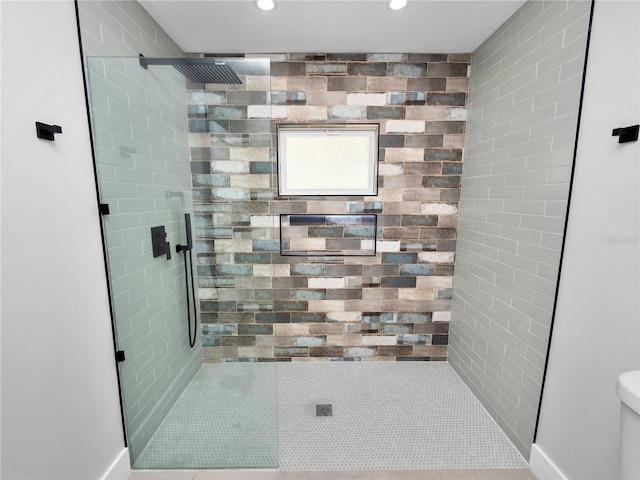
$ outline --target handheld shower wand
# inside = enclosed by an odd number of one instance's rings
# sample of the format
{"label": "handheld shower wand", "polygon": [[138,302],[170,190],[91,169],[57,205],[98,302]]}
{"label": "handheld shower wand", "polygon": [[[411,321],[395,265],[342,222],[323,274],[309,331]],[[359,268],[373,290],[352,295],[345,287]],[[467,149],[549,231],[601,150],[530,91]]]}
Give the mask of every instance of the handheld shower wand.
{"label": "handheld shower wand", "polygon": [[[192,349],[195,345],[197,334],[197,308],[193,270],[192,255],[191,253],[193,246],[191,226],[191,219],[189,213],[185,213],[186,245],[176,244],[176,252],[183,252],[185,269],[185,285],[187,301],[187,309],[188,331],[189,344]],[[189,282],[187,274],[187,262],[190,266],[191,290],[191,294],[193,305],[194,314],[193,321],[193,335],[192,330],[191,312],[189,296]],[[189,255],[187,259],[187,251]]]}

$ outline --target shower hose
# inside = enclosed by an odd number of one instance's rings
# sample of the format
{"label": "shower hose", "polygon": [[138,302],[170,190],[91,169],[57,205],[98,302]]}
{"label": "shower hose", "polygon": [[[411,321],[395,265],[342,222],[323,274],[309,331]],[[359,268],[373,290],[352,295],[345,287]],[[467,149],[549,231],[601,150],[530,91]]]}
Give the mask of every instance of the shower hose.
{"label": "shower hose", "polygon": [[[191,224],[190,213],[185,213],[185,227],[187,239],[187,245],[177,245],[176,250],[183,253],[184,257],[185,281],[185,286],[187,305],[188,336],[190,348],[193,348],[195,344],[197,335],[197,307],[195,291],[195,286],[193,270],[192,255],[192,247]],[[193,303],[193,309],[194,313],[193,320],[193,328],[192,328],[190,300],[189,295],[189,277],[187,263],[189,265],[191,284],[191,299]],[[187,257],[187,251],[188,253],[188,260]]]}
{"label": "shower hose", "polygon": [[[195,293],[195,286],[194,281],[191,248],[182,250],[184,255],[185,281],[185,287],[187,299],[187,311],[189,346],[193,348],[195,344],[197,335],[197,309]],[[191,290],[194,314],[193,321],[193,328],[192,330],[191,312],[189,294],[189,281],[187,275],[187,262],[190,266]],[[188,261],[187,258],[187,251],[188,253]]]}

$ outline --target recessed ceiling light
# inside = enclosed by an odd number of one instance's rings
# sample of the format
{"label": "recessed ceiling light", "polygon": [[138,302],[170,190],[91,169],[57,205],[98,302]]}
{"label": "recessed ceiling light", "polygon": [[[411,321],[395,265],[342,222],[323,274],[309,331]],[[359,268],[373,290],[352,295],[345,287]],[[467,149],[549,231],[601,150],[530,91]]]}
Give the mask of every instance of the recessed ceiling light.
{"label": "recessed ceiling light", "polygon": [[400,10],[406,7],[409,1],[405,0],[390,0],[388,3],[388,7],[392,10]]}
{"label": "recessed ceiling light", "polygon": [[274,9],[275,7],[275,2],[272,0],[256,0],[256,3],[257,7],[264,11],[270,11]]}

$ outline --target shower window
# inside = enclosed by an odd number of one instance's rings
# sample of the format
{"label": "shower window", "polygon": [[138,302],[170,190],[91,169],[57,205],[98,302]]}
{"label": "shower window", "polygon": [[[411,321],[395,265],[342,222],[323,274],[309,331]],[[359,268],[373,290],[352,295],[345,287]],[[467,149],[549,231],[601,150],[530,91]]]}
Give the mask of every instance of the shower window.
{"label": "shower window", "polygon": [[283,124],[277,126],[278,152],[278,193],[285,196],[308,195],[377,195],[378,124],[310,125],[291,125]]}

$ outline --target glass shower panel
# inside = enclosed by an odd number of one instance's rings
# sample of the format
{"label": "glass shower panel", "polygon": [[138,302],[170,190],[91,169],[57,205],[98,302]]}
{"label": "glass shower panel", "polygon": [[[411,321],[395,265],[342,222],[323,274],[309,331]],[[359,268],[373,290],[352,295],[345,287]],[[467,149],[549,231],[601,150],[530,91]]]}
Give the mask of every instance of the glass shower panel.
{"label": "glass shower panel", "polygon": [[[197,268],[195,256],[212,243],[197,237],[193,243],[194,260],[184,248],[188,243],[186,215],[194,217],[190,152],[189,115],[192,106],[187,107],[187,85],[194,86],[168,61],[164,64],[142,66],[139,58],[93,58],[87,58],[90,104],[100,200],[110,208],[103,220],[118,350],[124,351],[125,360],[119,363],[121,387],[130,456],[134,468],[220,468],[277,466],[277,422],[275,394],[275,366],[263,364],[248,372],[227,364],[204,364],[200,321],[194,347],[190,346],[196,315],[200,320],[199,301],[193,306],[193,289],[199,290],[197,276],[191,286],[190,267]],[[258,417],[247,419],[236,407],[244,404],[246,412],[259,403]],[[260,425],[259,445],[250,439]],[[246,455],[246,449],[261,449],[258,455]],[[210,289],[204,295],[216,295]],[[196,216],[192,222],[198,227]]]}

